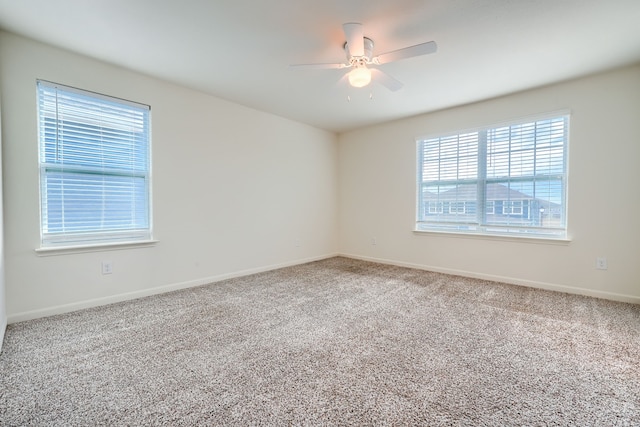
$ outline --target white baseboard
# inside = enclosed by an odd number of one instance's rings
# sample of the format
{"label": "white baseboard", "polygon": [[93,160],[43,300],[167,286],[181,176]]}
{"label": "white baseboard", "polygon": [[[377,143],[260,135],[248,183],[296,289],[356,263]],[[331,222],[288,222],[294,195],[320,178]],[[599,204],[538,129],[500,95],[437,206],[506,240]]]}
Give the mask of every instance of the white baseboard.
{"label": "white baseboard", "polygon": [[273,270],[330,258],[338,256],[338,254],[328,254],[326,255],[296,260],[292,261],[249,269],[177,283],[165,285],[158,287],[104,297],[34,310],[9,315],[7,320],[9,324],[66,313],[88,308],[111,304],[164,293],[213,283],[232,278],[240,277]]}
{"label": "white baseboard", "polygon": [[0,351],[1,353],[4,338],[6,329],[7,327],[7,318],[4,318],[0,324]]}
{"label": "white baseboard", "polygon": [[339,254],[339,256],[384,264],[430,271],[435,272],[479,279],[511,284],[548,290],[567,293],[587,296],[616,301],[636,304],[640,304],[640,297],[603,291],[549,283],[521,279],[502,276],[485,274],[453,269],[442,268],[431,266],[363,256],[348,254]]}
{"label": "white baseboard", "polygon": [[67,304],[13,314],[9,315],[4,324],[0,326],[0,347],[7,324],[51,316],[94,307],[140,298],[217,282],[224,280],[312,262],[339,256],[384,264],[430,271],[511,284],[562,292],[636,304],[640,304],[640,297],[556,284],[526,280],[502,276],[485,274],[453,269],[449,269],[385,259],[342,253],[334,253],[325,255],[265,266],[183,282],[165,285],[158,287]]}

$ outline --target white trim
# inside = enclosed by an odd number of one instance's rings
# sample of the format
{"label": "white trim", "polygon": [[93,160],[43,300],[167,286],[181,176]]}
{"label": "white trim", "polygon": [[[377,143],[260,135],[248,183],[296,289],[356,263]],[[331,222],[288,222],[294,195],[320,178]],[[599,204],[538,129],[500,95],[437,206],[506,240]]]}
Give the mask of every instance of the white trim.
{"label": "white trim", "polygon": [[414,229],[413,232],[416,235],[427,235],[442,236],[458,238],[465,238],[487,240],[496,240],[524,243],[545,244],[568,245],[573,241],[569,238],[559,238],[529,235],[522,235],[513,233],[491,234],[480,232],[461,231],[459,232],[447,230],[446,231],[434,230],[422,230]]}
{"label": "white trim", "polygon": [[503,283],[547,290],[610,300],[635,304],[640,304],[640,297],[636,296],[589,289],[572,286],[549,283],[515,278],[503,276],[478,273],[461,270],[435,267],[426,265],[402,262],[398,261],[342,253],[340,256],[383,264],[391,265],[435,272]]}
{"label": "white trim", "polygon": [[193,287],[216,283],[224,280],[278,269],[340,256],[336,253],[320,256],[314,257],[249,269],[202,278],[189,281],[164,285],[158,287],[104,297],[87,300],[61,305],[12,314],[9,315],[7,320],[9,324],[40,318],[71,312],[79,310],[111,304],[135,299],[169,292]]}
{"label": "white trim", "polygon": [[0,352],[1,352],[4,340],[4,338],[8,322],[8,320],[6,317],[2,319],[2,323],[0,325]]}
{"label": "white trim", "polygon": [[72,254],[104,251],[148,247],[156,245],[159,241],[155,240],[144,240],[142,241],[129,241],[105,243],[86,244],[73,246],[57,246],[36,248],[35,251],[38,256],[48,256],[68,254]]}

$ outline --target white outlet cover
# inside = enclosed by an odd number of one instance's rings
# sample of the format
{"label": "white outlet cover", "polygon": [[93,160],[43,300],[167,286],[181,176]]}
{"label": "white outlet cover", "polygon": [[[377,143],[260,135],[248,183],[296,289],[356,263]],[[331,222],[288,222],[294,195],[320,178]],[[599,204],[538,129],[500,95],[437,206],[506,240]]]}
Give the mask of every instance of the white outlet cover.
{"label": "white outlet cover", "polygon": [[113,270],[113,265],[111,261],[103,261],[102,264],[102,274],[104,275],[108,274],[112,274]]}

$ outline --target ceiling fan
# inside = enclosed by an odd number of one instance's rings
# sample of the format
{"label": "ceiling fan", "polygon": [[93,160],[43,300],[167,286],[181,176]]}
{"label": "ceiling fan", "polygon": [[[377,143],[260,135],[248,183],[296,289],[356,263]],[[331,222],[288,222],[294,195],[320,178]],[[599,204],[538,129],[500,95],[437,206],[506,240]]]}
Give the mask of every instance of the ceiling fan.
{"label": "ceiling fan", "polygon": [[374,44],[373,40],[364,36],[363,27],[361,23],[344,23],[343,28],[346,40],[343,46],[348,62],[340,63],[294,64],[289,67],[295,69],[335,69],[352,68],[343,78],[348,80],[350,85],[357,88],[367,86],[373,79],[392,91],[398,91],[404,84],[377,68],[367,66],[375,66],[412,57],[435,53],[438,45],[433,41],[411,46],[374,56],[373,51]]}

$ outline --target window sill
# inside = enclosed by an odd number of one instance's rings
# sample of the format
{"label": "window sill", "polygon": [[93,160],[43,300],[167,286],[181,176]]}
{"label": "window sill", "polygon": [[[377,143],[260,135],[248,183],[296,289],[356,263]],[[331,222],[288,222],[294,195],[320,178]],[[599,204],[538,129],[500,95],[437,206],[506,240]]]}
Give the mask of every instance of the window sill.
{"label": "window sill", "polygon": [[496,234],[466,233],[461,232],[439,231],[413,230],[413,233],[417,235],[427,235],[447,237],[473,239],[514,242],[523,243],[543,244],[548,245],[558,245],[565,246],[570,244],[571,240],[567,238],[553,238],[529,236],[501,235]]}
{"label": "window sill", "polygon": [[36,254],[39,256],[47,256],[71,254],[108,251],[141,248],[154,246],[159,242],[156,240],[146,240],[142,241],[131,241],[107,243],[88,244],[84,245],[66,246],[61,246],[43,247],[35,249]]}

